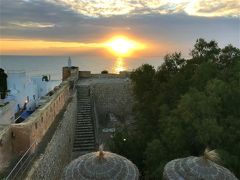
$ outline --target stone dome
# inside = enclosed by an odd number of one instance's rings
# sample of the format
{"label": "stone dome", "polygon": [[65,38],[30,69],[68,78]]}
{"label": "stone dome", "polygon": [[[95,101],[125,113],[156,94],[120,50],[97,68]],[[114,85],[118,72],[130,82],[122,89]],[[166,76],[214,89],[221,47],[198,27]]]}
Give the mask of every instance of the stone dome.
{"label": "stone dome", "polygon": [[206,159],[202,157],[195,157],[191,156],[186,158],[176,159],[169,162],[165,165],[164,170],[163,176],[165,180],[177,180],[175,179],[182,180],[186,179],[191,180],[237,180],[237,178],[227,169],[217,164],[210,160]]}
{"label": "stone dome", "polygon": [[65,169],[63,179],[66,180],[121,180],[138,180],[139,176],[139,172],[136,166],[130,161],[124,157],[121,156],[114,153],[103,151],[105,152],[102,151],[98,152],[94,152],[86,154],[72,161]]}

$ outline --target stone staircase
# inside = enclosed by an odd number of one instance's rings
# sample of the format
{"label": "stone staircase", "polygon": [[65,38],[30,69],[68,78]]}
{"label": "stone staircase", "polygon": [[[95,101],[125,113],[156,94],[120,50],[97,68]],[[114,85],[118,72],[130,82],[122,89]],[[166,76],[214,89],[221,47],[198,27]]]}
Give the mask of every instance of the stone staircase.
{"label": "stone staircase", "polygon": [[92,111],[90,95],[90,90],[89,86],[80,86],[78,87],[77,96],[77,106],[78,106],[76,122],[75,127],[75,133],[74,137],[73,148],[72,159],[74,159],[82,155],[90,152],[95,151],[96,147],[95,135],[93,118],[92,117]]}

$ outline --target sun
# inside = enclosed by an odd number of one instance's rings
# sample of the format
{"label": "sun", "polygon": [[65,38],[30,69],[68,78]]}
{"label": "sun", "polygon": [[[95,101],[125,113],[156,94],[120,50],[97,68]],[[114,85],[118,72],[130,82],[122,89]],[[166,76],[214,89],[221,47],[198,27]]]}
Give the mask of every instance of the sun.
{"label": "sun", "polygon": [[129,39],[125,37],[115,37],[110,40],[110,41],[106,43],[107,48],[111,50],[114,54],[120,57],[128,56],[135,50],[140,49],[141,45],[135,41]]}

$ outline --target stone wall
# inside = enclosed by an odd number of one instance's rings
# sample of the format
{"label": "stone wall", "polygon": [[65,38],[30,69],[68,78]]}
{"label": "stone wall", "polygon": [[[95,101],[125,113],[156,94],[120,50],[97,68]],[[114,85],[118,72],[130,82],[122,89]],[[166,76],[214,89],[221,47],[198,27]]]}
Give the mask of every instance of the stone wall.
{"label": "stone wall", "polygon": [[130,77],[131,72],[125,71],[120,71],[119,74],[108,73],[106,74],[92,74],[91,71],[79,71],[79,78],[123,78]]}
{"label": "stone wall", "polygon": [[87,78],[91,77],[91,71],[79,71],[79,78]]}
{"label": "stone wall", "polygon": [[69,82],[62,83],[61,88],[51,96],[48,97],[47,101],[30,116],[24,122],[17,124],[13,124],[11,125],[13,150],[15,154],[21,154],[27,150],[33,143],[34,145],[31,151],[34,151],[35,147],[40,143],[43,137],[46,133],[54,121],[56,116],[61,110],[69,98],[69,84]]}
{"label": "stone wall", "polygon": [[8,140],[11,139],[11,132],[10,127],[8,127],[6,128],[1,132],[0,139],[0,173],[3,168],[7,167],[9,162],[8,162],[12,155],[12,146],[11,141]]}
{"label": "stone wall", "polygon": [[99,83],[92,85],[92,91],[94,98],[98,114],[100,118],[104,116],[109,113],[113,113],[118,116],[122,118],[128,118],[132,113],[133,101],[134,103],[133,97],[132,86],[129,80],[127,79],[121,79],[115,78],[114,80],[110,81],[106,80],[105,82]]}
{"label": "stone wall", "polygon": [[60,179],[63,168],[70,162],[71,158],[72,147],[73,139],[74,126],[76,115],[76,96],[75,94],[73,99],[68,106],[66,110],[62,119],[61,119],[56,131],[55,132],[45,151],[40,157],[39,159],[34,162],[34,164],[28,174],[27,179],[32,179],[36,180],[41,179],[45,179],[49,180],[56,179]]}
{"label": "stone wall", "polygon": [[77,67],[71,66],[73,67],[63,67],[62,74],[62,80],[65,81],[69,79],[69,78],[77,80],[79,77],[78,78],[79,74],[79,68]]}
{"label": "stone wall", "polygon": [[46,97],[45,103],[23,122],[18,124],[11,124],[9,131],[3,131],[0,135],[0,142],[3,142],[0,145],[0,151],[1,155],[0,156],[5,158],[0,158],[0,171],[2,171],[5,165],[9,161],[10,161],[17,156],[21,155],[28,149],[32,146],[31,151],[34,152],[36,147],[41,141],[44,136],[47,132],[49,128],[55,120],[56,117],[69,99],[70,91],[69,87],[69,82],[63,82],[58,90],[51,96]]}

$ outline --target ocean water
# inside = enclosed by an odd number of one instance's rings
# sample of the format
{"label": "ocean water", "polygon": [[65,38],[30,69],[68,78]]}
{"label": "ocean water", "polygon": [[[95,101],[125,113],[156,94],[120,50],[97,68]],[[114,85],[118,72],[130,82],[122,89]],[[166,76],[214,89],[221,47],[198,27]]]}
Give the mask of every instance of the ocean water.
{"label": "ocean water", "polygon": [[[68,57],[60,56],[8,56],[2,55],[4,56],[0,56],[0,67],[6,71],[17,70],[25,71],[29,75],[51,75],[51,80],[61,80],[62,72],[62,67],[67,66],[68,62]],[[108,72],[114,73],[118,73],[119,71],[126,70],[132,70],[137,68],[143,64],[146,63],[153,65],[156,68],[163,63],[163,57],[155,57],[133,58],[124,58],[126,59],[119,58],[115,58],[110,59],[93,56],[71,56],[73,66],[78,66],[80,70],[84,71],[85,70],[91,71],[93,73],[100,73],[104,70],[108,70]]]}

